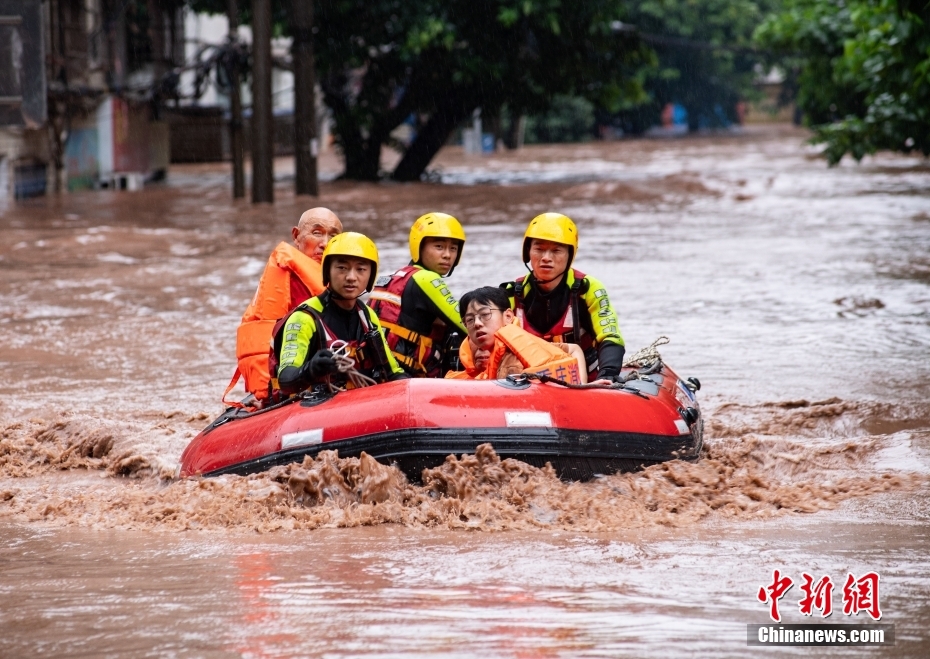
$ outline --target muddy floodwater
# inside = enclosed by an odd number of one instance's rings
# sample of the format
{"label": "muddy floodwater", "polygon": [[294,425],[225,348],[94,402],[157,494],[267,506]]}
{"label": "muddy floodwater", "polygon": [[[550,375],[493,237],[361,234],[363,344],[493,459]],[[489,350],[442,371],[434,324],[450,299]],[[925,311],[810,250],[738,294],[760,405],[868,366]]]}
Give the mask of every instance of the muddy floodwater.
{"label": "muddy floodwater", "polygon": [[[793,128],[765,128],[729,136],[536,147],[479,159],[449,148],[439,156],[428,184],[361,184],[333,181],[339,164],[327,157],[320,201],[293,197],[289,161],[279,161],[275,206],[231,202],[226,165],[174,166],[168,182],[136,193],[78,193],[0,208],[0,657],[355,657],[359,656],[554,657],[930,656],[930,164],[924,159],[885,155],[829,169]],[[178,481],[173,478],[184,446],[223,408],[219,398],[235,367],[235,330],[272,247],[285,238],[301,211],[317,203],[334,209],[348,228],[376,239],[384,273],[406,263],[407,230],[417,216],[432,209],[453,213],[467,229],[463,261],[449,281],[456,294],[518,276],[523,228],[539,212],[558,209],[577,221],[581,240],[576,267],[605,281],[631,351],[668,336],[662,357],[681,375],[701,378],[706,450],[696,464],[675,462],[583,483],[561,483],[551,472],[500,460],[491,450],[441,466],[442,492],[409,483],[393,467],[330,455],[273,473]],[[795,583],[778,603],[783,622],[869,623],[870,613],[843,614],[845,580],[876,572],[882,623],[895,625],[894,647],[748,648],[747,623],[771,623],[769,605],[756,597],[777,570]],[[832,580],[832,616],[799,611],[803,573]],[[296,495],[288,480],[296,474],[315,485]]]}

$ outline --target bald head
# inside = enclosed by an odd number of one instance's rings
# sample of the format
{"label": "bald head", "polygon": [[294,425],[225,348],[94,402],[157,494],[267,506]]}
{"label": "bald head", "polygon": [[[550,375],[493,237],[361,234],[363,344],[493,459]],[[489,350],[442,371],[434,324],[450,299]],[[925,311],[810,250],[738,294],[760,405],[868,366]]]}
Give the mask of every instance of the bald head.
{"label": "bald head", "polygon": [[343,226],[336,214],[323,206],[306,210],[301,216],[296,227],[291,228],[295,246],[303,253],[318,262],[322,261],[323,252],[330,239],[343,232]]}

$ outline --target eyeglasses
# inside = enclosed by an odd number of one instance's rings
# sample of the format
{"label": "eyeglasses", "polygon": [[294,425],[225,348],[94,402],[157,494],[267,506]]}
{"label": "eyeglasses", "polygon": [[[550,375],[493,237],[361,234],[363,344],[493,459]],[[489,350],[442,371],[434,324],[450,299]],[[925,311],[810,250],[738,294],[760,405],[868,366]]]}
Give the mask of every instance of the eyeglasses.
{"label": "eyeglasses", "polygon": [[464,324],[467,329],[471,329],[475,325],[476,318],[480,318],[482,324],[486,324],[492,316],[494,311],[503,311],[498,308],[489,308],[479,312],[476,314],[467,314],[461,318]]}

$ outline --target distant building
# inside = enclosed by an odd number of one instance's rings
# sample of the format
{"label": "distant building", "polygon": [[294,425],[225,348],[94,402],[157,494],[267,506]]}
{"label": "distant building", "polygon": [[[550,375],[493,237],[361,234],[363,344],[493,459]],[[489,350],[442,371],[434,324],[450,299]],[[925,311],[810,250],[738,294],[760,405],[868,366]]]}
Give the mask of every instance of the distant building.
{"label": "distant building", "polygon": [[165,175],[168,164],[168,126],[158,115],[159,101],[171,92],[169,84],[154,90],[154,84],[184,61],[182,0],[130,0],[121,4],[102,0],[0,0],[0,199],[36,196],[52,191],[90,187],[139,187],[145,180]]}
{"label": "distant building", "polygon": [[754,83],[756,88],[760,93],[760,97],[747,105],[744,122],[748,124],[797,122],[795,103],[787,98],[785,87],[785,74],[776,66],[766,71],[758,66]]}
{"label": "distant building", "polygon": [[46,188],[45,166],[49,158],[45,131],[48,114],[47,100],[44,39],[46,30],[44,9],[40,0],[0,0],[0,200],[15,194],[30,195],[43,193]]}
{"label": "distant building", "polygon": [[[228,41],[227,17],[191,13],[180,0],[0,0],[0,201],[84,188],[139,188],[144,182],[166,176],[170,162],[227,160],[228,156],[229,90],[224,76],[217,76],[215,53]],[[276,63],[272,78],[275,142],[277,155],[293,153],[293,75],[289,70],[290,38],[274,39],[273,53]],[[249,142],[251,95],[249,85],[241,85],[247,151]],[[317,113],[322,148],[328,144],[328,113],[318,100]],[[250,26],[239,27],[240,42],[251,43]]]}
{"label": "distant building", "polygon": [[[226,80],[218,78],[215,69],[198,81],[195,72],[190,70],[181,75],[179,88],[182,101],[167,108],[165,113],[171,127],[171,162],[204,162],[224,160],[230,157],[228,124],[230,105],[229,90]],[[288,65],[291,42],[289,37],[280,37],[272,40],[272,54],[277,64],[272,71],[272,107],[274,115],[275,155],[289,155],[294,153],[294,87],[293,74],[284,67]],[[186,61],[190,64],[208,59],[213,51],[227,42],[228,22],[225,16],[189,13],[185,15]],[[240,93],[245,118],[244,133],[246,151],[250,151],[251,88],[243,83]],[[238,27],[238,39],[244,43],[251,44],[251,26]],[[322,120],[322,134],[328,126],[327,113],[319,103],[316,116]]]}

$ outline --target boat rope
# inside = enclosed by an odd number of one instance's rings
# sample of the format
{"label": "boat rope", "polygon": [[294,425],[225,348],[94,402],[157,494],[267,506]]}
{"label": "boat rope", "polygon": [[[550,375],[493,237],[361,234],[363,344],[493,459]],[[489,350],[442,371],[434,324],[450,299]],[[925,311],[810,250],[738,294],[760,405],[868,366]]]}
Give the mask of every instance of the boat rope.
{"label": "boat rope", "polygon": [[[627,383],[633,380],[652,380],[649,376],[661,370],[662,359],[657,347],[670,343],[668,337],[660,336],[650,345],[627,357],[623,362],[623,367],[632,367],[634,370],[618,375],[612,383],[599,381],[583,384],[574,384],[548,375],[528,373],[524,374],[527,379],[534,379],[544,383],[551,383],[571,389],[603,389],[622,390],[644,398],[648,397],[632,386],[627,386]],[[508,376],[509,379],[516,376]]]}
{"label": "boat rope", "polygon": [[[352,384],[354,388],[360,388],[375,385],[377,381],[357,371],[355,368],[356,363],[354,358],[349,355],[349,345],[343,341],[335,341],[330,347],[333,353],[337,368],[339,373],[347,377],[348,381]],[[346,390],[332,383],[327,376],[327,384],[331,393]]]}
{"label": "boat rope", "polygon": [[647,375],[657,372],[661,367],[662,363],[662,359],[658,349],[659,346],[668,344],[670,342],[668,336],[660,336],[650,345],[626,357],[623,361],[623,367],[637,367],[640,374]]}
{"label": "boat rope", "polygon": [[584,384],[578,384],[570,383],[560,379],[540,373],[526,373],[508,376],[508,379],[524,376],[528,379],[534,379],[544,383],[552,383],[570,389],[589,389],[622,390],[628,392],[643,398],[648,399],[642,392],[632,387],[626,385],[627,380],[616,381],[611,383],[601,382],[595,382]]}

